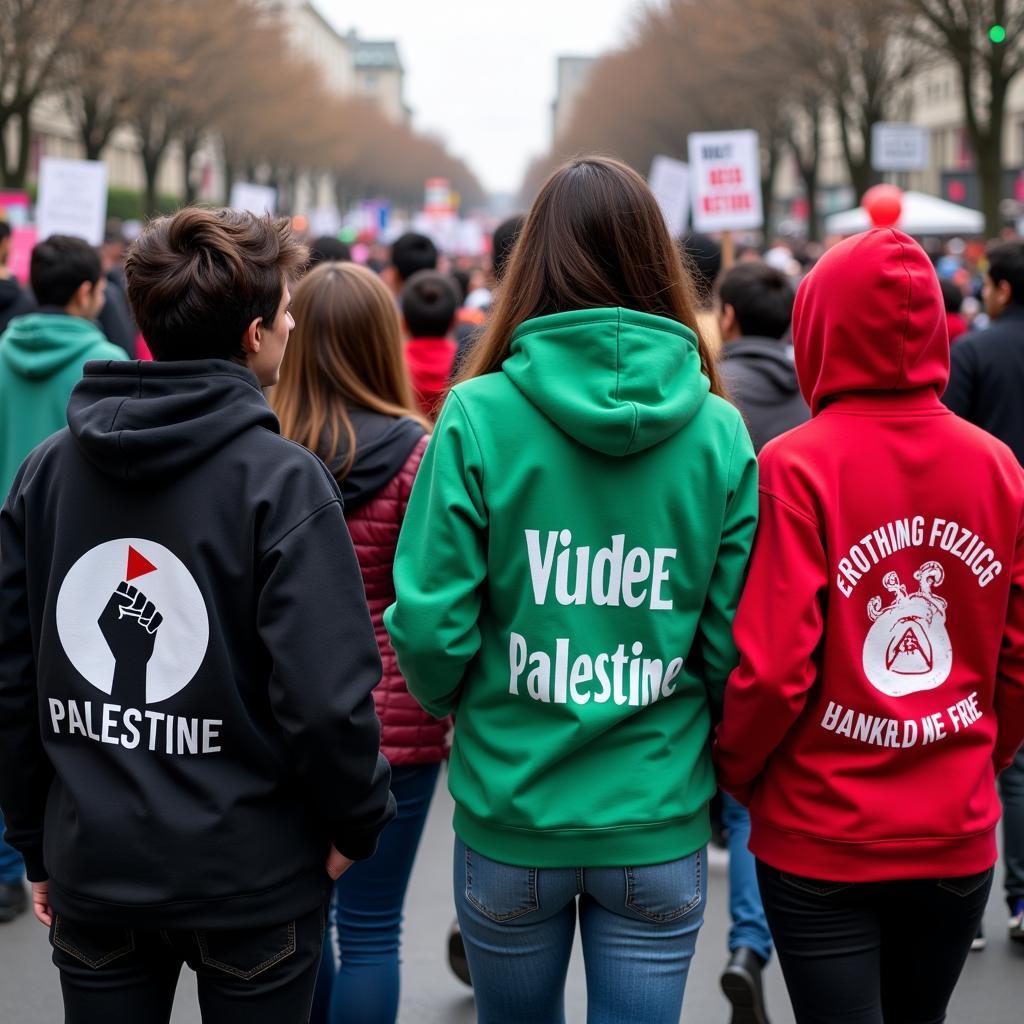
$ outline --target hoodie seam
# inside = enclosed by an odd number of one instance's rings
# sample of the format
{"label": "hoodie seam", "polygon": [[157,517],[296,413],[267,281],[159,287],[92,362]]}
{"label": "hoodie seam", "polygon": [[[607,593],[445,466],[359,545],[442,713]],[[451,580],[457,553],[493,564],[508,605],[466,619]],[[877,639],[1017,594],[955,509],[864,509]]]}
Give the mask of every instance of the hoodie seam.
{"label": "hoodie seam", "polygon": [[[254,384],[243,376],[220,372],[216,373],[177,375],[172,378],[176,380],[205,380],[213,378],[224,378],[240,382],[262,395],[262,388]],[[124,374],[104,373],[88,373],[88,379],[109,379],[124,380]],[[141,385],[144,378],[139,368],[137,377],[141,390]],[[117,362],[124,362],[121,360],[111,360]],[[143,361],[133,361],[139,363]]]}
{"label": "hoodie seam", "polygon": [[319,506],[311,511],[298,522],[288,529],[275,540],[266,547],[258,556],[261,560],[266,557],[269,553],[279,546],[293,533],[321,512],[332,505],[342,505],[340,499],[334,497]]}
{"label": "hoodie seam", "polygon": [[[541,326],[528,328],[523,330],[517,328],[512,340],[516,340],[531,334],[555,330],[563,330],[578,326],[592,326],[606,324],[621,324],[621,317],[589,321],[584,325]],[[673,330],[666,327],[644,324],[644,328],[666,334],[677,339],[681,336],[689,340],[694,335],[694,331],[686,325],[676,321],[671,321],[676,324],[679,330]],[[644,314],[648,316],[658,317],[658,314]],[[666,316],[661,319],[668,319]]]}
{"label": "hoodie seam", "polygon": [[817,532],[818,528],[818,523],[811,517],[804,512],[772,492],[763,487],[759,487],[759,493],[776,502],[811,525]]}
{"label": "hoodie seam", "polygon": [[476,446],[481,468],[480,479],[481,490],[483,490],[486,470],[483,455],[483,449],[481,445],[475,428],[464,404],[461,400],[461,396],[454,389],[449,393],[457,399],[465,421],[473,438],[474,443]]}
{"label": "hoodie seam", "polygon": [[893,388],[897,389],[904,374],[904,362],[907,338],[910,329],[911,313],[911,302],[913,287],[913,280],[906,259],[906,248],[893,230],[892,235],[900,246],[901,254],[901,265],[906,277],[906,310],[904,328],[901,339],[901,344],[899,357]]}

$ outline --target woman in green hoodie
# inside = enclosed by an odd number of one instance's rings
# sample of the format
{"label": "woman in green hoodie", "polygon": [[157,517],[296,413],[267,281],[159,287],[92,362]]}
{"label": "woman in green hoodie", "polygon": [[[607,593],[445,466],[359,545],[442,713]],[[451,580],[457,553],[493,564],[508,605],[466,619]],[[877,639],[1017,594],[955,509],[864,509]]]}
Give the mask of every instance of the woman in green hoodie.
{"label": "woman in green hoodie", "polygon": [[385,618],[409,690],[432,715],[457,714],[449,782],[456,804],[455,895],[482,1024],[552,1024],[563,1020],[564,984],[578,911],[587,972],[589,1024],[678,1023],[686,976],[704,911],[709,800],[715,789],[708,740],[736,654],[730,630],[756,522],[757,474],[751,443],[738,411],[725,399],[714,363],[696,329],[691,284],[653,196],[640,176],[616,161],[588,157],[563,166],[546,182],[523,228],[489,325],[444,407],[412,493],[394,567],[397,600]]}

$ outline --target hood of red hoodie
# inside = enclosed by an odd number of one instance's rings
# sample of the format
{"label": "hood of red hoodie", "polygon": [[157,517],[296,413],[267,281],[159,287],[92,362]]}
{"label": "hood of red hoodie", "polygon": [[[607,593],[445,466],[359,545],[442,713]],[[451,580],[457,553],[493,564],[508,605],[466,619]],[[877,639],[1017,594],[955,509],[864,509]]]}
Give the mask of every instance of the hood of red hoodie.
{"label": "hood of red hoodie", "polygon": [[945,390],[949,373],[949,345],[944,305],[936,272],[922,248],[909,236],[895,229],[876,229],[848,238],[828,251],[799,286],[793,313],[793,336],[797,371],[802,393],[814,416],[830,401],[847,393],[933,389],[937,399]]}

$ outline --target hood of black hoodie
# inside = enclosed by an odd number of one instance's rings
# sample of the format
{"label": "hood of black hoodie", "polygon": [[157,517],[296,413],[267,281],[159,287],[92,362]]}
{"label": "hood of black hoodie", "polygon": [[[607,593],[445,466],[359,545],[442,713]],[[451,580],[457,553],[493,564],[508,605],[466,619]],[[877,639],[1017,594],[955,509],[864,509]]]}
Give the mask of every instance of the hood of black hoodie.
{"label": "hood of black hoodie", "polygon": [[244,432],[256,426],[279,432],[278,420],[268,406],[256,376],[248,369],[224,360],[178,361],[174,362],[93,361],[86,364],[83,377],[73,390],[68,407],[68,426],[84,455],[104,473],[125,480],[147,481],[180,474],[203,461]]}
{"label": "hood of black hoodie", "polygon": [[731,362],[745,365],[756,372],[763,383],[773,388],[782,399],[799,393],[799,383],[791,346],[786,340],[754,336],[749,336],[726,342],[723,348],[723,359],[726,366]]}
{"label": "hood of black hoodie", "polygon": [[0,313],[6,310],[21,298],[23,294],[22,290],[16,280],[12,278],[0,278]]}
{"label": "hood of black hoodie", "polygon": [[[390,482],[403,466],[425,431],[421,425],[411,418],[397,418],[361,408],[351,408],[348,413],[356,435],[356,458],[348,473],[340,482],[346,513],[374,498],[386,484]],[[341,447],[328,466],[336,476],[346,459],[348,451],[346,438],[343,433],[339,442]]]}

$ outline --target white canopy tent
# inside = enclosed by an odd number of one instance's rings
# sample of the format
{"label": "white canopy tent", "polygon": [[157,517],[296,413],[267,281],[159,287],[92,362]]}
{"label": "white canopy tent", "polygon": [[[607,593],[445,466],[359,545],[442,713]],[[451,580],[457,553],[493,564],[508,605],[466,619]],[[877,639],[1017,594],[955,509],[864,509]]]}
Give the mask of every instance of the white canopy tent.
{"label": "white canopy tent", "polygon": [[[928,194],[911,191],[903,193],[902,215],[896,227],[910,235],[978,235],[984,232],[984,218],[981,213]],[[867,212],[859,207],[829,216],[825,221],[826,233],[848,236],[868,229],[872,226]]]}

